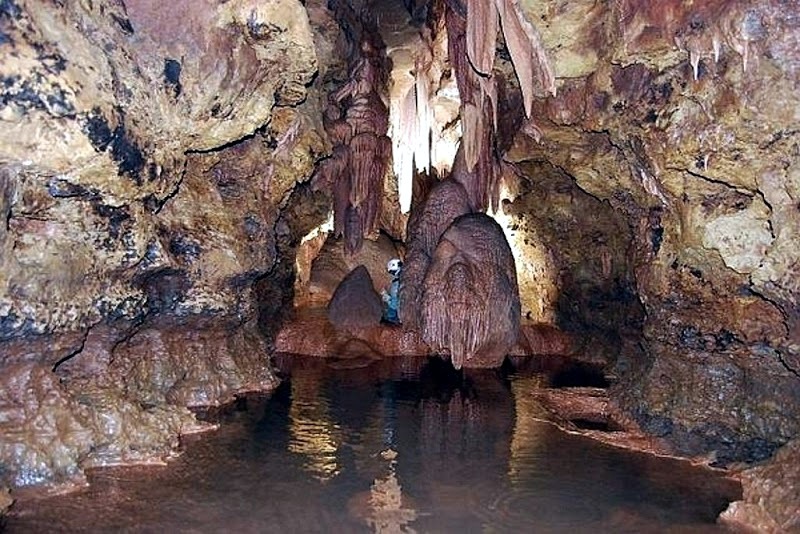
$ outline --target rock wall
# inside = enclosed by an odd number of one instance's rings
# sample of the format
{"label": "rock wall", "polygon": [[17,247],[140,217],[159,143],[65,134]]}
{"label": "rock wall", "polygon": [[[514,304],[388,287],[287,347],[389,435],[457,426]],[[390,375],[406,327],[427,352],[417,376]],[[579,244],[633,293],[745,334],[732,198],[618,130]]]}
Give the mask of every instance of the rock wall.
{"label": "rock wall", "polygon": [[275,387],[265,342],[256,327],[259,311],[252,288],[275,273],[285,242],[294,243],[293,197],[330,147],[321,123],[320,93],[338,64],[332,47],[340,32],[322,2],[236,0],[162,3],[149,0],[61,2],[11,0],[0,3],[0,215],[0,375],[3,381],[0,412],[0,486],[76,480],[86,466],[129,461],[152,461],[172,455],[179,436],[199,426],[185,407],[225,402],[241,391]]}
{"label": "rock wall", "polygon": [[627,257],[646,316],[644,351],[621,355],[619,368],[626,372],[617,390],[617,400],[651,432],[670,438],[687,454],[714,451],[719,462],[763,459],[800,431],[800,338],[797,234],[800,223],[800,140],[798,136],[800,68],[800,2],[724,0],[691,4],[674,0],[654,3],[635,0],[601,3],[577,0],[562,2],[523,2],[528,15],[538,26],[558,77],[558,97],[536,100],[531,120],[524,123],[507,158],[522,165],[551,167],[570,177],[584,191],[623,215],[632,239],[629,250],[612,253]]}

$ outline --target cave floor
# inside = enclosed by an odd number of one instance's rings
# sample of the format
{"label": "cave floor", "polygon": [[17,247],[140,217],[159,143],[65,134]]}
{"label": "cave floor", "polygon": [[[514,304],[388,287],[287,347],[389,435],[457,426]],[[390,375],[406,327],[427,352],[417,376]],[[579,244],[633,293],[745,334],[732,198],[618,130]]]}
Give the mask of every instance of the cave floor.
{"label": "cave floor", "polygon": [[[681,532],[723,531],[714,521],[727,503],[740,497],[740,486],[719,472],[674,459],[612,447],[551,424],[553,398],[576,393],[582,399],[601,397],[599,378],[585,369],[570,370],[531,360],[517,369],[456,371],[447,363],[435,358],[390,358],[353,365],[356,359],[321,359],[281,356],[276,359],[286,379],[271,396],[245,396],[233,404],[201,414],[219,425],[217,432],[184,438],[182,455],[165,467],[145,466],[102,468],[89,471],[90,486],[67,495],[23,497],[13,508],[6,526],[8,532],[66,531],[71,532],[387,532],[414,531]],[[618,428],[577,411],[571,421],[575,429],[614,434]]]}

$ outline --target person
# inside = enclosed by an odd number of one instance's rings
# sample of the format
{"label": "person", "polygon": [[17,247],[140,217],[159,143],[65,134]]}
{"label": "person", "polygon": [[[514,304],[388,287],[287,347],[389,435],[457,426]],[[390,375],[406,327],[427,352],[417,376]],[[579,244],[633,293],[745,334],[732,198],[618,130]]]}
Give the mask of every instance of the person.
{"label": "person", "polygon": [[399,324],[399,297],[400,279],[403,263],[399,258],[393,258],[387,264],[387,271],[392,277],[388,292],[385,290],[382,291],[382,299],[385,305],[384,314],[384,320],[393,324]]}

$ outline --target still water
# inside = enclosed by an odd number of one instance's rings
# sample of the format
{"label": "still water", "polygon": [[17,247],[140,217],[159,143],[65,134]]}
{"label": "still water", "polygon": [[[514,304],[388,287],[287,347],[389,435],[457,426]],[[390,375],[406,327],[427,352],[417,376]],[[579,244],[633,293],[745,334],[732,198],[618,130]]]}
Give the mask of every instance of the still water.
{"label": "still water", "polygon": [[90,487],[71,495],[19,502],[6,526],[8,532],[565,532],[722,532],[713,522],[729,500],[737,498],[738,486],[707,471],[680,462],[616,449],[579,436],[566,434],[539,419],[544,413],[527,391],[552,382],[544,370],[515,374],[484,372],[462,375],[438,360],[395,359],[352,370],[346,362],[284,359],[280,363],[290,376],[271,397],[249,396],[218,412],[204,415],[221,423],[219,431],[186,439],[184,454],[166,467],[104,468],[90,472]]}

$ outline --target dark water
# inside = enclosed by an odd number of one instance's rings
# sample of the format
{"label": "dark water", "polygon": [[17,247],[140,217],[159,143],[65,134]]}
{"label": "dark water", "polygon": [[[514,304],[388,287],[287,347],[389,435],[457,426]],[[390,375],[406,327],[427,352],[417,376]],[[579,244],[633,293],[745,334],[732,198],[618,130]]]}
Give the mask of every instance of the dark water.
{"label": "dark water", "polygon": [[535,420],[543,411],[526,392],[549,379],[538,373],[506,377],[494,372],[462,375],[442,364],[408,359],[380,363],[366,369],[344,369],[346,362],[283,361],[292,375],[271,398],[249,397],[211,416],[222,423],[218,432],[188,438],[184,455],[167,467],[105,468],[90,473],[91,487],[67,496],[25,500],[17,504],[6,526],[9,532],[448,532],[684,532],[723,531],[713,521],[729,500],[737,497],[738,486],[704,470],[683,463],[614,449]]}

